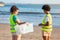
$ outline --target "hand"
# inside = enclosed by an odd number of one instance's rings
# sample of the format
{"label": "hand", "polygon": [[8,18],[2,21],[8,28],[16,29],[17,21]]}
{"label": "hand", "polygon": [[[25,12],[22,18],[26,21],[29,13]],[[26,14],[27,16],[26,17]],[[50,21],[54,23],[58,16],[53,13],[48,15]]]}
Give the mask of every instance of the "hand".
{"label": "hand", "polygon": [[42,23],[40,23],[39,26],[42,26]]}
{"label": "hand", "polygon": [[49,26],[49,23],[48,20],[44,26]]}
{"label": "hand", "polygon": [[29,23],[28,22],[25,23],[28,27]]}

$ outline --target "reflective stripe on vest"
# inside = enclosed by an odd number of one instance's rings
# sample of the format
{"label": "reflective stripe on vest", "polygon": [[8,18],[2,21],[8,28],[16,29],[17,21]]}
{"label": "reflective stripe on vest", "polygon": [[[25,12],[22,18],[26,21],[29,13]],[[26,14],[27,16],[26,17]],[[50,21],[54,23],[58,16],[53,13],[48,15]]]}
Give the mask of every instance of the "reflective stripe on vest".
{"label": "reflective stripe on vest", "polygon": [[16,29],[15,31],[14,27],[16,24],[13,20],[13,16],[15,15],[11,14],[10,15],[10,31],[12,32],[16,32]]}
{"label": "reflective stripe on vest", "polygon": [[[52,31],[52,25],[50,25],[48,26],[42,26],[41,30],[43,31],[50,32]],[[48,22],[51,24],[52,24],[52,19],[51,15],[50,14],[46,14],[43,19],[42,22],[42,24],[45,24],[45,21],[47,17],[51,20],[51,21]]]}

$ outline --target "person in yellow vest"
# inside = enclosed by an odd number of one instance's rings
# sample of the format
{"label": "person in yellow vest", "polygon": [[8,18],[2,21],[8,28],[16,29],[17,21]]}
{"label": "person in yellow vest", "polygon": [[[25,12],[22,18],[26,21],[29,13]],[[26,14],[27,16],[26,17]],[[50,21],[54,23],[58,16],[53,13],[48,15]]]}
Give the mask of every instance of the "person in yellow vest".
{"label": "person in yellow vest", "polygon": [[40,29],[42,30],[42,34],[43,40],[50,40],[50,36],[52,31],[52,17],[49,11],[51,10],[49,9],[51,9],[49,5],[46,4],[45,6],[44,4],[42,8],[45,14],[44,18],[42,19],[42,23],[38,25],[43,27]]}
{"label": "person in yellow vest", "polygon": [[21,22],[17,17],[17,15],[19,11],[19,9],[14,5],[13,5],[10,10],[11,14],[10,15],[9,21],[10,19],[10,31],[12,34],[12,40],[21,40],[21,34],[19,32],[17,35],[15,28],[14,28],[16,24],[20,24],[19,25],[26,23],[25,22]]}

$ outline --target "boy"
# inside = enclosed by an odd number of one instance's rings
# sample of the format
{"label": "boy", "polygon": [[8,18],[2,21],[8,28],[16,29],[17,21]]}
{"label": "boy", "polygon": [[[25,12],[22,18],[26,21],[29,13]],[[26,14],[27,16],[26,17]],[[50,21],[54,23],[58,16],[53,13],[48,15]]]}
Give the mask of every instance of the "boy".
{"label": "boy", "polygon": [[43,19],[41,24],[38,25],[43,27],[40,29],[42,30],[42,34],[43,40],[50,40],[50,37],[52,29],[52,18],[50,12],[49,14],[50,8],[50,6],[48,5],[43,5],[43,7],[42,8],[45,14],[44,18]]}
{"label": "boy", "polygon": [[12,40],[21,40],[21,34],[19,32],[17,35],[15,28],[13,27],[17,24],[19,24],[20,25],[25,23],[26,22],[21,23],[16,16],[17,15],[19,10],[18,9],[17,7],[13,5],[10,10],[11,14],[10,15],[10,30],[12,34]]}

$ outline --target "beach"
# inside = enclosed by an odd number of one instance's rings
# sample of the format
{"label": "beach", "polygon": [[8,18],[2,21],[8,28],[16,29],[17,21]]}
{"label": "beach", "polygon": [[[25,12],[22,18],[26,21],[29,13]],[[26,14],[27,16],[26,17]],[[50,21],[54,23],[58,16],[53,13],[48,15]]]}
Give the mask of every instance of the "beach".
{"label": "beach", "polygon": [[[22,35],[22,40],[42,40],[42,36],[41,32],[40,27],[36,27],[35,25],[34,30],[34,32]],[[8,24],[0,24],[0,40],[11,40],[12,39],[10,31],[9,26]],[[52,32],[51,39],[52,40],[60,40],[60,28],[58,27],[54,27]]]}

